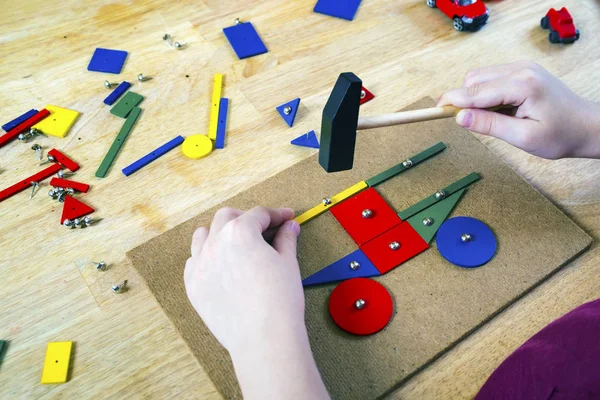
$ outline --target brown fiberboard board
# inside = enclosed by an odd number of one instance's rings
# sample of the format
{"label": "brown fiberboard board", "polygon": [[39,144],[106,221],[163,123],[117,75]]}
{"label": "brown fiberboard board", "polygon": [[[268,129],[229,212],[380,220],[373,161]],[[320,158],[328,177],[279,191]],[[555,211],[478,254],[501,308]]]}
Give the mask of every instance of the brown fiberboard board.
{"label": "brown fiberboard board", "polygon": [[[368,337],[356,337],[341,331],[331,320],[328,313],[328,298],[335,284],[306,288],[306,320],[313,353],[330,394],[337,399],[371,399],[388,393],[589,247],[592,239],[564,214],[501,161],[468,132],[456,126],[452,120],[435,121],[359,132],[354,170],[327,175],[319,165],[315,155],[132,250],[128,256],[188,346],[225,398],[241,398],[234,371],[227,353],[210,333],[187,300],[183,283],[184,263],[189,256],[192,233],[198,226],[208,226],[216,210],[225,205],[246,210],[256,205],[292,207],[299,214],[319,203],[322,199],[370,177],[441,141],[449,147],[442,153],[375,188],[399,211],[472,172],[479,172],[483,178],[469,188],[452,214],[471,216],[482,220],[493,228],[499,243],[497,256],[482,268],[464,269],[451,265],[442,258],[432,242],[431,248],[388,273],[376,279],[390,291],[394,299],[395,313],[390,323],[383,331]],[[303,225],[297,254],[303,278],[355,250],[356,246],[329,212]],[[432,99],[423,99],[408,108],[430,107]]]}

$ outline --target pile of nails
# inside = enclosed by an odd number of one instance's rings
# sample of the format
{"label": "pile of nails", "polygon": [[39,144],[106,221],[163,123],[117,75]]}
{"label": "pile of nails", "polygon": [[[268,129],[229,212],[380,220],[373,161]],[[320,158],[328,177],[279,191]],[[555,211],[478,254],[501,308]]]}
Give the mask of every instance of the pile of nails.
{"label": "pile of nails", "polygon": [[65,219],[63,223],[64,226],[71,229],[76,228],[81,228],[88,227],[94,223],[96,221],[92,220],[89,216],[87,216],[83,218],[77,218],[73,220]]}
{"label": "pile of nails", "polygon": [[72,195],[75,193],[74,189],[70,188],[55,187],[49,191],[48,194],[51,198],[57,200],[61,203],[65,201],[65,197],[68,195]]}

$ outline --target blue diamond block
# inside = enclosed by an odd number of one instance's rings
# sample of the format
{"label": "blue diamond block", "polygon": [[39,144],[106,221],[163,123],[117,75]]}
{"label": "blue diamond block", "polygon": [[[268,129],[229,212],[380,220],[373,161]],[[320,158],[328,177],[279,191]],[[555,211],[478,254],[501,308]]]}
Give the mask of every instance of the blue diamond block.
{"label": "blue diamond block", "polygon": [[362,0],[318,0],[315,6],[313,11],[319,13],[351,21],[353,20],[356,14]]}
{"label": "blue diamond block", "polygon": [[[371,277],[381,275],[377,268],[373,265],[362,251],[358,249],[330,265],[308,277],[302,281],[304,287],[312,285],[321,284],[361,277]],[[351,264],[354,262],[359,264]]]}
{"label": "blue diamond block", "polygon": [[[473,268],[481,266],[490,261],[495,255],[497,248],[497,243],[496,238],[490,227],[481,221],[470,217],[465,217],[461,216],[452,218],[445,221],[440,227],[437,234],[436,241],[438,250],[443,257],[451,263],[464,268]],[[468,240],[463,240],[462,236],[466,234],[470,235]]]}
{"label": "blue diamond block", "polygon": [[223,32],[234,50],[239,59],[243,59],[268,52],[266,47],[250,21],[229,27],[225,28],[224,27]]}
{"label": "blue diamond block", "polygon": [[119,74],[121,71],[128,54],[126,51],[97,48],[96,49],[88,66],[88,70],[91,71]]}
{"label": "blue diamond block", "polygon": [[313,129],[311,131],[291,141],[291,144],[299,146],[312,148],[319,149],[319,144],[315,133]]}
{"label": "blue diamond block", "polygon": [[3,125],[2,124],[2,129],[7,132],[15,127],[38,113],[38,111],[34,109],[33,109],[29,111],[16,118],[9,122]]}
{"label": "blue diamond block", "polygon": [[[292,127],[295,119],[300,102],[300,97],[293,100],[275,108],[281,116],[290,127]],[[285,112],[286,107],[290,107],[289,113],[287,115]]]}

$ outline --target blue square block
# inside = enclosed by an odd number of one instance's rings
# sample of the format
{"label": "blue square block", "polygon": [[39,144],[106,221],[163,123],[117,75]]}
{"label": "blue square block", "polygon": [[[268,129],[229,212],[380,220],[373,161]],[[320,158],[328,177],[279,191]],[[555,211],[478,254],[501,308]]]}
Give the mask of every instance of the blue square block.
{"label": "blue square block", "polygon": [[353,20],[356,14],[362,0],[318,0],[315,6],[313,11],[319,13],[351,21]]}
{"label": "blue square block", "polygon": [[239,59],[243,59],[268,52],[268,50],[253,26],[249,21],[229,27],[225,28],[224,27],[223,32],[234,50]]}
{"label": "blue square block", "polygon": [[91,71],[119,74],[121,71],[128,53],[126,51],[97,48],[96,49],[88,66],[88,70]]}

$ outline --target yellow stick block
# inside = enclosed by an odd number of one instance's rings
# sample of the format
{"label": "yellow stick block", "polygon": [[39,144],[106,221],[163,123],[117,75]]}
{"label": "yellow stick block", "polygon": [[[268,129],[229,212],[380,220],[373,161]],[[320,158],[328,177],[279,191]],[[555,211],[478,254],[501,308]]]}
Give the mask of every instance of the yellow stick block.
{"label": "yellow stick block", "polygon": [[48,344],[44,366],[41,381],[42,384],[66,383],[67,379],[69,365],[72,346],[72,342],[52,342]]}
{"label": "yellow stick block", "polygon": [[295,221],[301,225],[320,215],[335,205],[341,202],[363,190],[367,188],[368,186],[364,180],[354,185],[337,194],[330,198],[330,203],[328,204],[323,203],[316,206],[295,218]]}
{"label": "yellow stick block", "polygon": [[222,88],[222,74],[215,74],[214,79],[212,99],[210,118],[208,136],[212,140],[216,140],[218,122],[219,108],[220,101]]}

